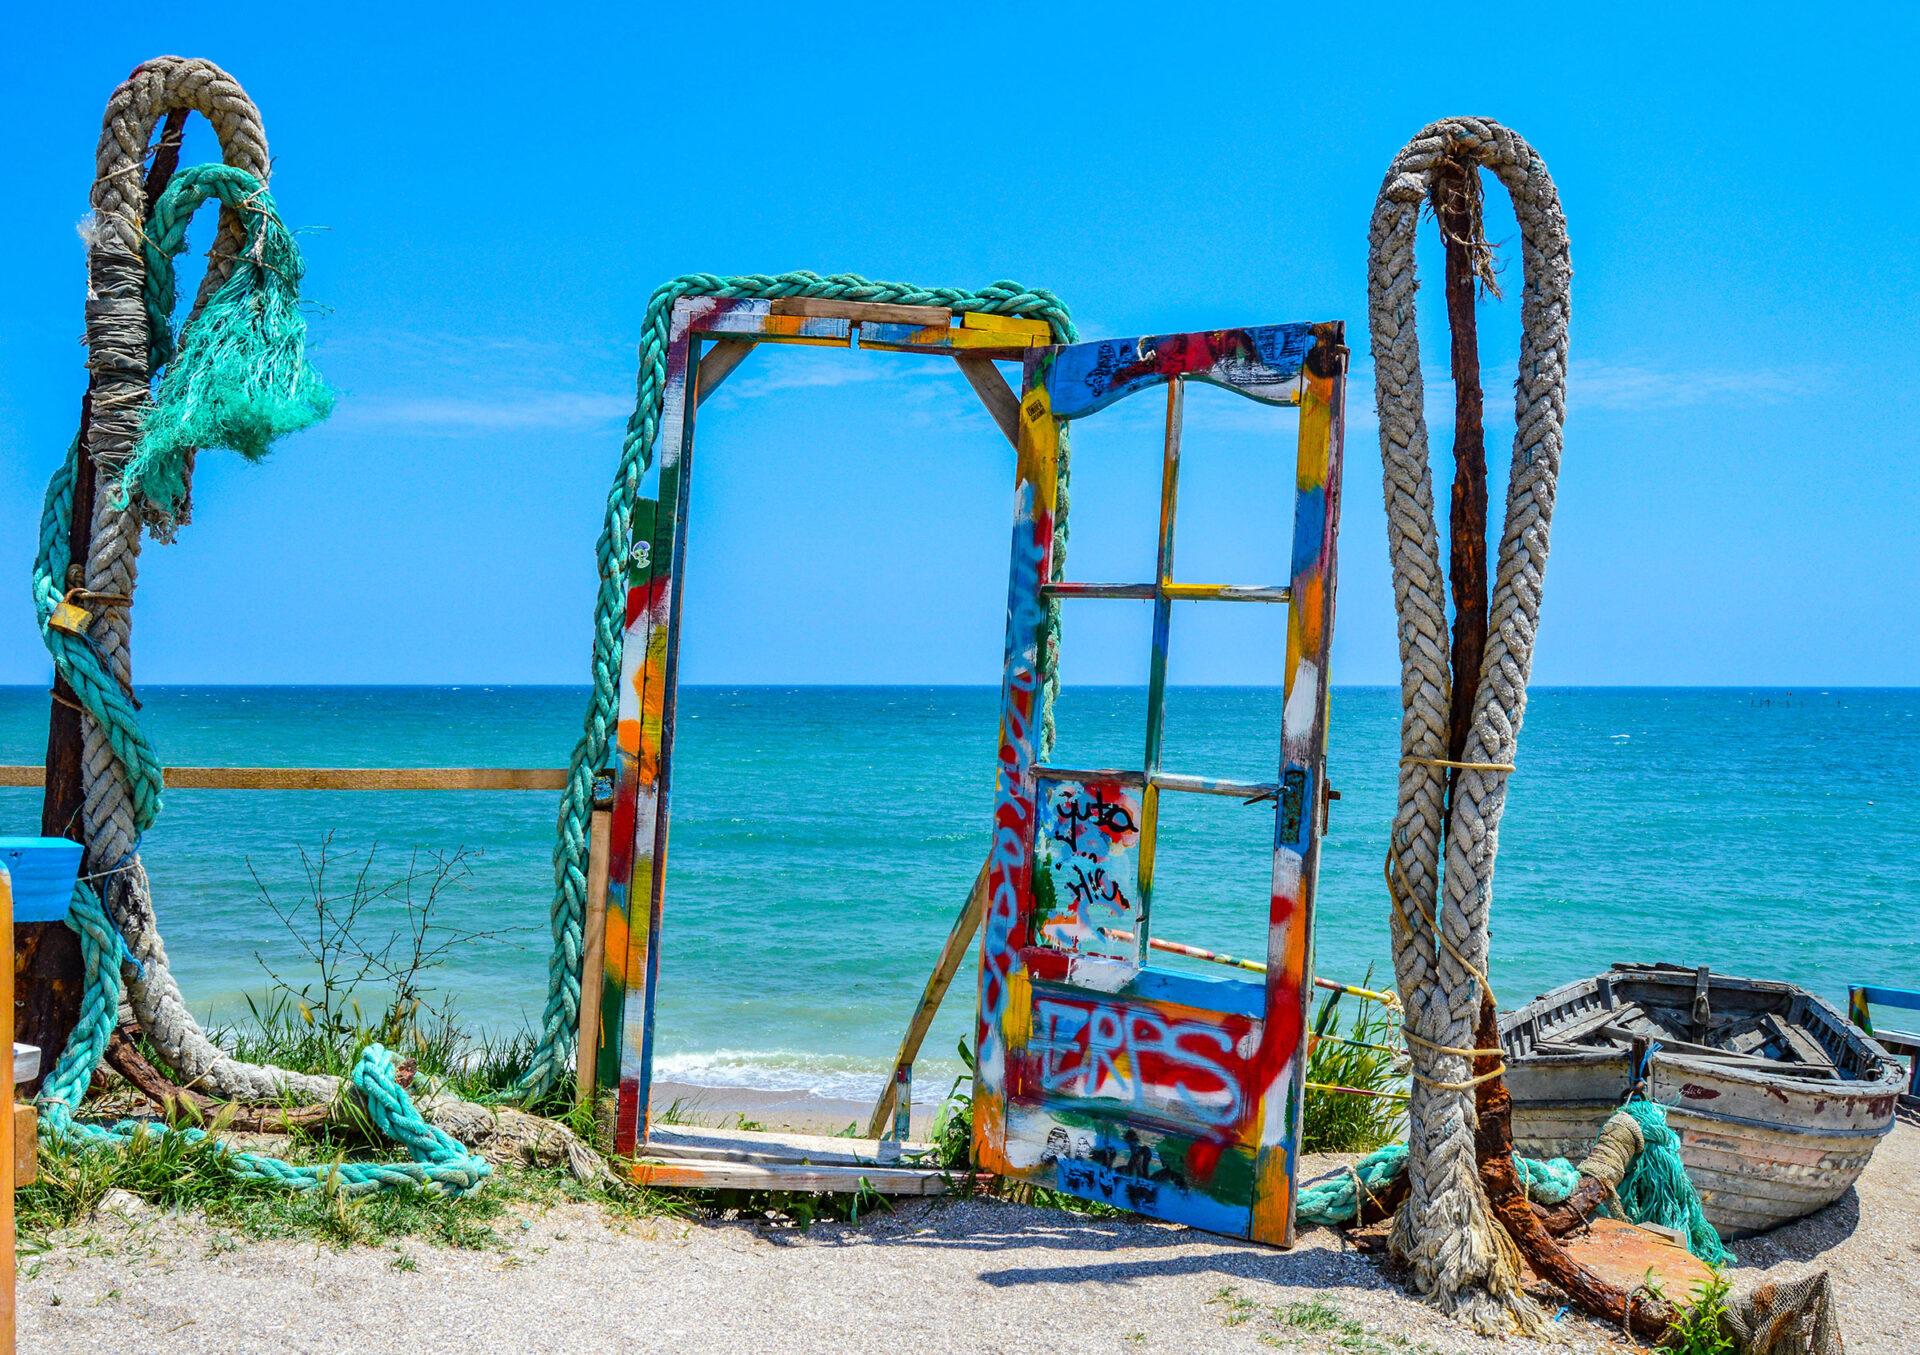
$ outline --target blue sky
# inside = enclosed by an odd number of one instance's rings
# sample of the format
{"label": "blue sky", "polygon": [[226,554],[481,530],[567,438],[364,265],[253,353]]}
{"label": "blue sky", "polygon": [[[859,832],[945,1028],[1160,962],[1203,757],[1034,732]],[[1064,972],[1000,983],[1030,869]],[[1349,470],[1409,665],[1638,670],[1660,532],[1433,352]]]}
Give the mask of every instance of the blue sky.
{"label": "blue sky", "polygon": [[[83,382],[81,218],[104,98],[137,61],[164,51],[211,56],[240,78],[264,110],[282,215],[305,234],[317,364],[344,394],[332,423],[285,441],[262,467],[203,455],[191,527],[143,556],[135,664],[143,682],[584,682],[596,532],[633,384],[634,352],[649,291],[677,273],[813,269],[963,286],[1009,276],[1057,291],[1090,337],[1342,317],[1355,346],[1335,680],[1397,681],[1364,311],[1366,222],[1386,162],[1423,123],[1457,111],[1496,116],[1529,137],[1556,175],[1571,226],[1576,273],[1570,422],[1535,680],[1548,683],[1909,684],[1920,682],[1920,459],[1915,455],[1919,205],[1902,107],[1920,33],[1894,8],[1672,7],[1637,25],[1618,7],[1480,7],[1470,29],[1435,27],[1432,7],[1299,10],[1093,6],[467,6],[292,11],[260,24],[202,6],[19,12],[10,226],[0,277],[0,682],[45,680],[26,589],[42,489],[70,437]],[[683,676],[692,681],[997,681],[1012,457],[955,373],[921,358],[788,351],[759,352],[702,416]],[[1192,579],[1265,583],[1285,561],[1292,418],[1209,392],[1191,401],[1179,573]],[[1117,578],[1150,557],[1156,432],[1151,410],[1084,424],[1076,444],[1074,575]],[[1175,679],[1258,683],[1278,674],[1279,618],[1185,610],[1175,624]],[[1082,603],[1068,613],[1069,680],[1139,681],[1147,624],[1125,604]],[[1518,306],[1483,312],[1493,462],[1504,465]],[[1428,285],[1422,320],[1429,365],[1445,362],[1443,298]],[[1490,229],[1519,274],[1510,213],[1496,191]],[[188,159],[215,159],[209,131],[195,123]],[[1450,425],[1444,381],[1435,392],[1442,453]]]}

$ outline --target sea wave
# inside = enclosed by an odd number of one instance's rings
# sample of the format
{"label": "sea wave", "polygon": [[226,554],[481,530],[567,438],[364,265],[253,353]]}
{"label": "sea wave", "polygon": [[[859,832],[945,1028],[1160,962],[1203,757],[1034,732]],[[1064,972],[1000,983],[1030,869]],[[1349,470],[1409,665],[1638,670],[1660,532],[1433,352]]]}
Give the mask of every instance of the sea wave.
{"label": "sea wave", "polygon": [[[891,1067],[890,1061],[849,1054],[827,1054],[786,1049],[759,1050],[724,1048],[657,1055],[654,1061],[653,1080],[719,1088],[750,1088],[759,1090],[805,1093],[829,1099],[867,1101],[876,1097]],[[922,1059],[915,1063],[916,1096],[941,1095],[964,1070],[955,1059]]]}

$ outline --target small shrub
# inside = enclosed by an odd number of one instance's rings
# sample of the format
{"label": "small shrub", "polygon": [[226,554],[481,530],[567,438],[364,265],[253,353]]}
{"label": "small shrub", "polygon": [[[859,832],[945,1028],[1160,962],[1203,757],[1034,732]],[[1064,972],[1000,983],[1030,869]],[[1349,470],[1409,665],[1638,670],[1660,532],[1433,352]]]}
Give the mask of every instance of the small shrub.
{"label": "small shrub", "polygon": [[1725,1299],[1731,1287],[1731,1280],[1716,1268],[1709,1282],[1695,1286],[1691,1305],[1676,1305],[1678,1315],[1662,1341],[1663,1348],[1685,1355],[1733,1355],[1737,1345],[1727,1331],[1723,1319],[1726,1313]]}
{"label": "small shrub", "polygon": [[[1313,1044],[1308,1058],[1308,1083],[1347,1087],[1370,1092],[1397,1093],[1403,1089],[1404,1057],[1384,1049],[1358,1047],[1362,1045],[1399,1046],[1399,1024],[1392,1009],[1363,1000],[1344,1026],[1337,1020],[1340,992],[1330,992],[1315,1015],[1315,1036],[1339,1036],[1355,1044],[1324,1037]],[[1304,1109],[1304,1150],[1310,1152],[1369,1152],[1399,1137],[1405,1102],[1396,1095],[1364,1096],[1308,1089]],[[1363,987],[1372,984],[1370,970]]]}

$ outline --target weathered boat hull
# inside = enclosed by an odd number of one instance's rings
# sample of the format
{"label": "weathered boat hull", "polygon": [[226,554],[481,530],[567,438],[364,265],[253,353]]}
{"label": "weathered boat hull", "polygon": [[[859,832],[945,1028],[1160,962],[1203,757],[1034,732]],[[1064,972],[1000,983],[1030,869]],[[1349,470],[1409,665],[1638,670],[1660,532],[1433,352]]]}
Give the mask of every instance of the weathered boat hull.
{"label": "weathered boat hull", "polygon": [[[1682,1157],[1709,1220],[1725,1238],[1743,1238],[1812,1213],[1838,1200],[1853,1183],[1892,1124],[1901,1080],[1899,1066],[1825,1001],[1789,985],[1712,977],[1714,999],[1775,1003],[1819,1042],[1848,1080],[1806,1078],[1735,1067],[1661,1050],[1651,1055],[1651,1097],[1666,1107],[1668,1122],[1680,1137]],[[1606,1119],[1624,1100],[1632,1083],[1631,1054],[1621,1049],[1575,1054],[1534,1052],[1533,1044],[1613,1000],[1597,979],[1563,986],[1501,1020],[1516,1149],[1525,1155],[1580,1160]],[[1693,974],[1617,966],[1610,985],[1617,992],[1637,983],[1691,987]]]}

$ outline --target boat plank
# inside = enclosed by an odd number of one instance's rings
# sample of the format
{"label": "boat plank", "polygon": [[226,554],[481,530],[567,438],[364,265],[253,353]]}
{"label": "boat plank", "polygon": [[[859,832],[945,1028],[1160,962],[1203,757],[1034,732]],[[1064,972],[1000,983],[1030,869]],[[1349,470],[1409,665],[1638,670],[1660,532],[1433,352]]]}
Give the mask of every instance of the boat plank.
{"label": "boat plank", "polygon": [[851,1166],[882,1164],[884,1153],[887,1165],[897,1165],[900,1160],[930,1155],[934,1150],[930,1144],[885,1142],[870,1138],[846,1138],[799,1133],[718,1129],[687,1125],[655,1125],[642,1151],[649,1157],[676,1157],[751,1162]]}

